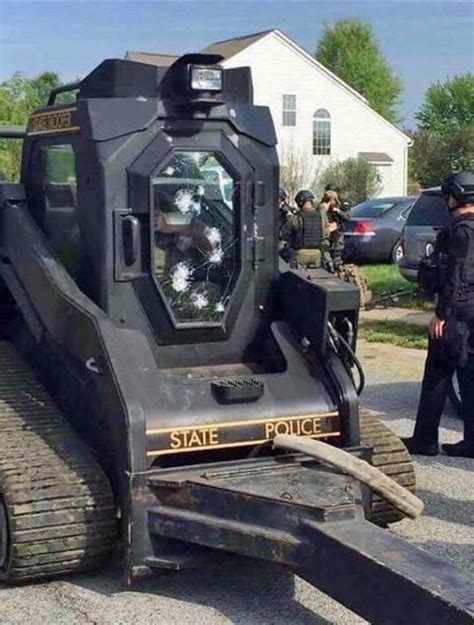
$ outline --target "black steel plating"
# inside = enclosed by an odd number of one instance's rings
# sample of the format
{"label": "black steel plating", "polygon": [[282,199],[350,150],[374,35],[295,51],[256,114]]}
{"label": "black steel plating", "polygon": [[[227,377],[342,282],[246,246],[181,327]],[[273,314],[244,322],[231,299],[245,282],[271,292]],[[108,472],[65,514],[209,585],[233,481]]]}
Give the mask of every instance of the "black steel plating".
{"label": "black steel plating", "polygon": [[[283,564],[370,621],[382,625],[471,624],[474,612],[474,589],[471,578],[442,560],[411,546],[393,534],[375,527],[360,517],[361,493],[357,484],[350,478],[334,472],[300,456],[288,456],[279,458],[228,463],[210,467],[157,471],[148,476],[150,487],[156,496],[157,504],[149,509],[149,526],[152,533],[170,539],[195,543],[203,547],[219,548]],[[166,556],[158,552],[151,565],[172,567]]]}
{"label": "black steel plating", "polygon": [[[105,61],[81,82],[53,92],[49,103],[62,91],[80,88],[74,105],[44,107],[31,116],[24,144],[21,185],[0,184],[0,293],[8,292],[8,311],[13,311],[12,297],[19,309],[23,351],[77,430],[96,451],[110,479],[120,513],[127,579],[157,567],[180,568],[191,563],[202,563],[216,547],[285,564],[358,612],[381,623],[405,623],[407,600],[412,604],[410,623],[421,623],[422,612],[434,622],[464,623],[467,606],[451,583],[465,588],[465,577],[363,522],[363,498],[358,486],[347,477],[289,457],[272,460],[269,441],[276,432],[325,437],[346,445],[359,443],[358,402],[350,377],[328,345],[327,325],[357,327],[358,291],[321,272],[278,274],[278,164],[272,120],[267,108],[254,106],[250,71],[246,68],[225,70],[221,104],[196,100],[191,107],[176,95],[176,78],[185,65],[211,63],[200,55],[186,58],[169,70],[116,59]],[[164,221],[154,202],[155,189],[165,205],[170,186],[180,183],[170,199],[174,205],[166,225],[185,224],[187,230],[163,230],[159,239],[176,244],[181,255],[191,247],[197,220],[176,213],[216,197],[236,249],[229,276],[220,271],[220,279],[233,288],[213,317],[202,321],[176,320],[176,303],[187,286],[187,272],[176,278],[171,296],[156,271],[154,219]],[[224,402],[212,391],[213,380],[245,379],[250,376],[264,392],[250,402]],[[53,248],[49,219],[61,218],[66,216],[75,264]],[[223,255],[222,235],[204,222],[208,245],[216,264]],[[188,166],[194,153],[197,175],[175,175],[176,155]],[[199,288],[193,292],[197,309],[207,304]],[[68,154],[53,176],[53,155]],[[23,129],[1,131],[0,136],[23,137]],[[201,282],[206,283],[213,270],[207,265]],[[263,459],[232,462],[259,453]],[[204,461],[206,468],[181,468]],[[390,598],[375,591],[390,588]]]}

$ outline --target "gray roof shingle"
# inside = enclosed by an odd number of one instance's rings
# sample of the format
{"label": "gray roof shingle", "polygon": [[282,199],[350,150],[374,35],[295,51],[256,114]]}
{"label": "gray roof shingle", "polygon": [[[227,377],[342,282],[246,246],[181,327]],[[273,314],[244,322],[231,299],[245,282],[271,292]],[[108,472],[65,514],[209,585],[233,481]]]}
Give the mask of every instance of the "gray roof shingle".
{"label": "gray roof shingle", "polygon": [[148,64],[154,65],[160,67],[168,67],[175,61],[179,58],[179,56],[160,54],[149,53],[145,52],[133,51],[127,51],[125,58],[127,60]]}
{"label": "gray roof shingle", "polygon": [[374,163],[379,163],[381,164],[386,163],[390,163],[394,162],[392,158],[387,154],[383,152],[359,152],[359,155],[369,162]]}
{"label": "gray roof shingle", "polygon": [[225,40],[211,44],[203,49],[201,52],[208,54],[220,54],[225,60],[235,55],[264,37],[274,31],[270,30],[266,30],[258,33],[254,33],[249,35]]}
{"label": "gray roof shingle", "polygon": [[[273,31],[267,30],[258,33],[254,33],[246,36],[238,37],[213,43],[203,49],[200,53],[221,55],[225,60],[235,55]],[[161,67],[168,67],[180,56],[134,51],[127,51],[125,58],[132,61],[150,64]]]}

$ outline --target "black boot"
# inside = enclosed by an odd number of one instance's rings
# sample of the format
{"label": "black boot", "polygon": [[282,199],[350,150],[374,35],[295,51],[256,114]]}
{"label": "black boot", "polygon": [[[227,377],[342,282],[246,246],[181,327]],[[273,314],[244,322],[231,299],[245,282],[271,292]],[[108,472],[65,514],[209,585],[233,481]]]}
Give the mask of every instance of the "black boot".
{"label": "black boot", "polygon": [[452,444],[443,444],[442,448],[445,453],[450,456],[463,457],[470,458],[474,458],[474,443],[470,443],[465,441],[459,441],[458,443]]}
{"label": "black boot", "polygon": [[419,441],[415,437],[401,438],[410,454],[416,455],[435,456],[439,453],[439,449],[437,444],[431,444],[423,443]]}

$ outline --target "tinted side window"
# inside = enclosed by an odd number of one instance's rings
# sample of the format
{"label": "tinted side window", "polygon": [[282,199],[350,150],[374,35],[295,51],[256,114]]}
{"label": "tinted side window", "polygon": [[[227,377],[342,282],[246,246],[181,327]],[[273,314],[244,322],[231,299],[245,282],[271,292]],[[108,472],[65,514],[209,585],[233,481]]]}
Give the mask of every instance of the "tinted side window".
{"label": "tinted side window", "polygon": [[53,248],[70,274],[74,277],[78,274],[80,255],[80,234],[77,211],[77,182],[75,153],[72,146],[68,144],[62,145],[50,145],[42,148],[43,156],[43,175],[42,184],[43,188],[45,213],[44,218],[44,230]]}
{"label": "tinted side window", "polygon": [[379,217],[390,209],[394,206],[394,201],[383,201],[377,202],[371,201],[369,202],[365,202],[354,207],[351,211],[352,216],[355,217],[374,218]]}
{"label": "tinted side window", "polygon": [[406,221],[409,215],[412,208],[412,205],[407,206],[409,207],[404,208],[400,214],[400,218]]}
{"label": "tinted side window", "polygon": [[444,226],[448,219],[448,212],[444,201],[441,195],[422,193],[415,203],[409,215],[407,223],[408,226],[430,226],[437,227]]}

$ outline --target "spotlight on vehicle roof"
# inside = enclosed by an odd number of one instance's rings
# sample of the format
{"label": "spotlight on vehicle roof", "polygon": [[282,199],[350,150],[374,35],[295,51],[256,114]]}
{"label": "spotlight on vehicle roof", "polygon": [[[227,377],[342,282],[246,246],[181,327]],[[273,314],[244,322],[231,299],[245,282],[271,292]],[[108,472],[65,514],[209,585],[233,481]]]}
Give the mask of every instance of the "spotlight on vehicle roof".
{"label": "spotlight on vehicle roof", "polygon": [[190,65],[190,86],[193,91],[218,92],[222,91],[223,79],[223,69],[220,67],[214,67],[212,68],[204,66],[194,65]]}
{"label": "spotlight on vehicle roof", "polygon": [[223,60],[222,55],[194,54],[186,54],[175,61],[168,69],[164,78],[161,91],[163,95],[179,106],[189,106],[203,109],[222,104],[224,96],[225,86],[224,69],[220,64]]}

